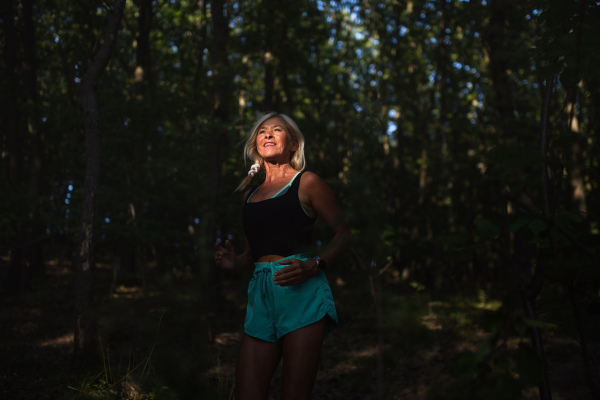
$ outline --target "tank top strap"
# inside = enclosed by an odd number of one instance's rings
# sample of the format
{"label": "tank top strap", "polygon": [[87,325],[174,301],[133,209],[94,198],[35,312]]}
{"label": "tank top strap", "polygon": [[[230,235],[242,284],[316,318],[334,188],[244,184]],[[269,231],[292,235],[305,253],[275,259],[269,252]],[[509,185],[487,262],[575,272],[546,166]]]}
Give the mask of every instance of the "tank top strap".
{"label": "tank top strap", "polygon": [[248,203],[251,197],[258,188],[260,186],[251,186],[245,201],[244,203]]}
{"label": "tank top strap", "polygon": [[299,189],[299,186],[302,174],[306,171],[300,171],[294,179],[290,188],[290,190],[292,190],[296,192],[297,193]]}

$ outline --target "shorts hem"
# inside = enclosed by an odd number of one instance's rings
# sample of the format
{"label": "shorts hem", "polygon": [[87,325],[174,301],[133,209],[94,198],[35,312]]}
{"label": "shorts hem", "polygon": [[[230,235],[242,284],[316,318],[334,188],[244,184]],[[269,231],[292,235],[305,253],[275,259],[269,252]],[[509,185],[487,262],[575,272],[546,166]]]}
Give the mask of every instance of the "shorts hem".
{"label": "shorts hem", "polygon": [[280,335],[278,335],[278,342],[287,334],[295,331],[317,322],[324,318],[328,317],[328,320],[326,321],[325,336],[326,336],[338,327],[338,322],[336,318],[332,315],[330,311],[326,311],[322,314],[313,321],[303,324],[292,329],[289,329]]}
{"label": "shorts hem", "polygon": [[244,333],[256,339],[258,339],[267,342],[276,344],[280,343],[280,339],[276,339],[274,340],[270,339],[266,339],[260,335],[251,332],[246,329],[244,329]]}

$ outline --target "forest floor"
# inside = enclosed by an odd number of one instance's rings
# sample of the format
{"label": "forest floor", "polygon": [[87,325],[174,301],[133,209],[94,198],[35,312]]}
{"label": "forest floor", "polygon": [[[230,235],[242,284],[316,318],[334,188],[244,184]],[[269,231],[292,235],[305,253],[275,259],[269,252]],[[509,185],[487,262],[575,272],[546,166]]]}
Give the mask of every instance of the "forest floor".
{"label": "forest floor", "polygon": [[[98,361],[77,367],[73,366],[73,272],[69,264],[50,260],[44,277],[33,281],[18,295],[0,294],[0,400],[96,399],[233,399],[233,379],[236,355],[245,313],[245,290],[250,273],[221,273],[208,284],[201,277],[185,271],[164,278],[148,277],[145,291],[140,286],[112,288],[112,265],[97,263],[96,302],[101,346]],[[494,341],[494,328],[505,322],[497,302],[478,296],[434,296],[426,290],[418,291],[389,277],[373,286],[367,272],[356,270],[340,274],[328,274],[338,311],[341,326],[325,338],[321,363],[313,399],[536,399],[540,397],[535,386],[537,365],[526,334],[516,334],[503,341]],[[583,371],[580,348],[570,327],[563,325],[543,333],[553,400],[592,399]],[[600,360],[600,341],[597,316],[585,323],[592,324],[589,347],[596,361]],[[281,371],[278,370],[272,382],[270,399],[278,399]],[[374,300],[373,287],[381,287],[380,303]],[[485,358],[498,343],[505,343]],[[378,324],[378,312],[383,324]]]}

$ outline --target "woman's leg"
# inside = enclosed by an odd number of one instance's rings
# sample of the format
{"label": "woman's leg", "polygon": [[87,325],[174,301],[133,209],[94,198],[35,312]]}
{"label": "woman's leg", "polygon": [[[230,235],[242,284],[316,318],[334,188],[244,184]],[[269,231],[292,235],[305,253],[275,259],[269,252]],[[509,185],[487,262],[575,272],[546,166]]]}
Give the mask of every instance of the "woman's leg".
{"label": "woman's leg", "polygon": [[282,344],[267,342],[244,334],[241,343],[238,355],[235,378],[235,391],[236,399],[241,400],[265,400],[268,398],[270,382],[276,368],[280,361],[282,353]]}
{"label": "woman's leg", "polygon": [[325,334],[326,322],[325,317],[317,322],[289,333],[283,337],[283,365],[282,388],[282,400],[302,399],[303,400],[310,399],[316,378],[323,339]]}

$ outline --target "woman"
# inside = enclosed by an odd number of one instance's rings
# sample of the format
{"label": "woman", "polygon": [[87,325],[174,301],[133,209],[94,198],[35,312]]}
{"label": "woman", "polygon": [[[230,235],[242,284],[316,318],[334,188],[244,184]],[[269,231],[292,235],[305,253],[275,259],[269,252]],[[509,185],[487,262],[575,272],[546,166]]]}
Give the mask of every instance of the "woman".
{"label": "woman", "polygon": [[[242,190],[248,186],[255,173],[262,169],[266,175],[263,184],[245,191],[243,198],[243,222],[246,239],[244,252],[237,256],[228,240],[223,245],[215,244],[215,260],[217,265],[224,268],[254,266],[254,273],[248,288],[248,304],[243,336],[239,351],[236,370],[235,391],[237,399],[267,399],[272,375],[283,357],[282,399],[310,399],[316,377],[322,344],[325,334],[337,327],[337,316],[330,289],[324,274],[325,268],[343,254],[350,234],[342,219],[333,193],[329,186],[315,174],[305,170],[304,137],[294,122],[284,114],[270,113],[261,118],[254,126],[245,144],[245,159],[251,158],[255,163],[238,188]],[[334,234],[331,243],[314,258],[309,255],[314,222],[320,216]]]}

